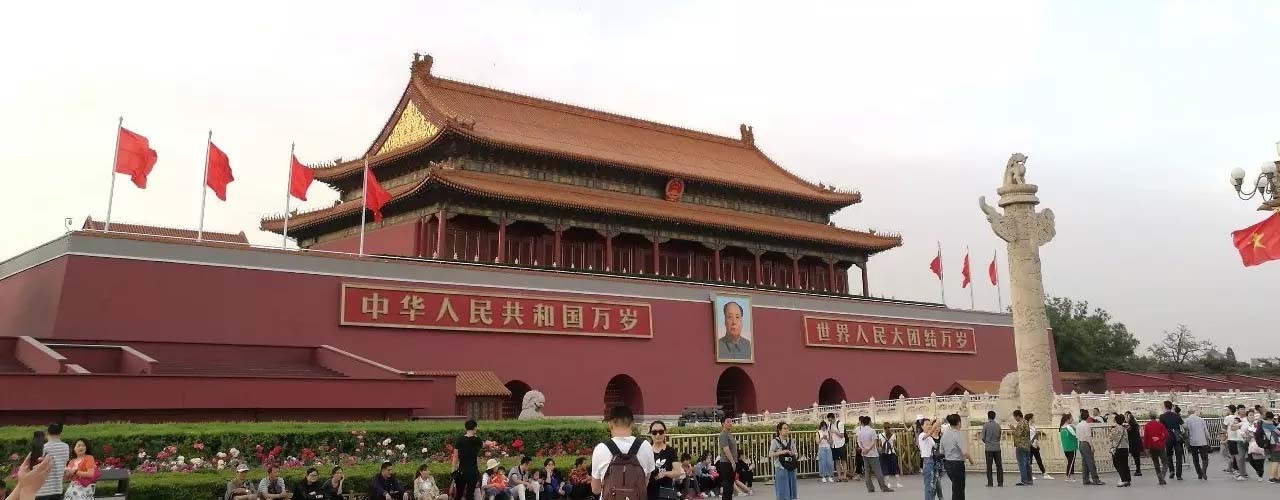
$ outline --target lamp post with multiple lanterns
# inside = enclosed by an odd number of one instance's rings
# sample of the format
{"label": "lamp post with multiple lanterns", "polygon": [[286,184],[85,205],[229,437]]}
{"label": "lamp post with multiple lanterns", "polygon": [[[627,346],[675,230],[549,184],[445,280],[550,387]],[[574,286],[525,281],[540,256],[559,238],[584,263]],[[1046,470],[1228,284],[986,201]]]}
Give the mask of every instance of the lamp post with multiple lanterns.
{"label": "lamp post with multiple lanterns", "polygon": [[[1275,198],[1280,190],[1280,175],[1276,174],[1280,167],[1280,160],[1262,164],[1261,171],[1254,180],[1252,188],[1246,192],[1243,187],[1246,176],[1245,170],[1238,167],[1231,170],[1231,182],[1238,196],[1243,200],[1248,200],[1258,196],[1263,202],[1259,210],[1268,210],[1280,208],[1280,199]],[[1277,153],[1280,154],[1280,142],[1277,142]]]}

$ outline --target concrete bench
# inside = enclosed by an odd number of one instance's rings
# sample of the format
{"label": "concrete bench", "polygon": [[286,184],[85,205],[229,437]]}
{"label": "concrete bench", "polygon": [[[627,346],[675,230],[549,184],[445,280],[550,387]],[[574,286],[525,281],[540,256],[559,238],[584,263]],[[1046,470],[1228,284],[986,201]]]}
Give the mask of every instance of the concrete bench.
{"label": "concrete bench", "polygon": [[110,495],[95,495],[95,499],[100,500],[126,500],[130,477],[130,472],[126,469],[103,469],[97,483],[108,481],[117,481],[117,487],[115,493]]}

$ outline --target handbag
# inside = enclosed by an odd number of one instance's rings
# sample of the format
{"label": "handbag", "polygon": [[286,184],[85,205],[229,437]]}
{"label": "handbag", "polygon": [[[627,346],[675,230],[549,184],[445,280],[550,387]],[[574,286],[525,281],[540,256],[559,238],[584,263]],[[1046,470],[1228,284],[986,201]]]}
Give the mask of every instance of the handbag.
{"label": "handbag", "polygon": [[[796,456],[791,454],[783,455],[778,457],[778,461],[783,468],[789,471],[794,471],[798,466],[798,461]],[[780,439],[775,438],[782,449],[790,451],[791,447],[789,441],[785,446]]]}

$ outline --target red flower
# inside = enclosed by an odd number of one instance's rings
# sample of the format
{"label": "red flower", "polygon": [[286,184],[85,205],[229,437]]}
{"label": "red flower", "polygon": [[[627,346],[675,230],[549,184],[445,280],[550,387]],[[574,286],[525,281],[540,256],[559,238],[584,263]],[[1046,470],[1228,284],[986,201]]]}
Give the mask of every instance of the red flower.
{"label": "red flower", "polygon": [[101,447],[104,455],[109,455],[112,453],[113,449],[109,444],[105,444]]}
{"label": "red flower", "polygon": [[511,444],[512,447],[518,450],[523,448],[523,441],[519,439],[515,439]]}

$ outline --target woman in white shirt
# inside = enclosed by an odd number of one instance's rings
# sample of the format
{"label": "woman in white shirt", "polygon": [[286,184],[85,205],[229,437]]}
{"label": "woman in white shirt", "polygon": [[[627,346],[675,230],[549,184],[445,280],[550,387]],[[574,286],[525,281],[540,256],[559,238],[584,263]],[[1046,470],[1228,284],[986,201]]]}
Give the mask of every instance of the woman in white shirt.
{"label": "woman in white shirt", "polygon": [[429,469],[428,464],[424,463],[419,467],[415,478],[413,482],[414,500],[447,500],[449,495],[441,493],[436,485]]}
{"label": "woman in white shirt", "polygon": [[819,425],[817,433],[819,474],[823,483],[834,482],[834,463],[832,449],[831,434],[827,422],[823,421]]}
{"label": "woman in white shirt", "polygon": [[917,424],[917,431],[916,441],[922,461],[922,475],[924,483],[925,500],[931,500],[942,497],[938,489],[940,485],[940,460],[934,455],[938,443],[941,420],[921,419]]}

